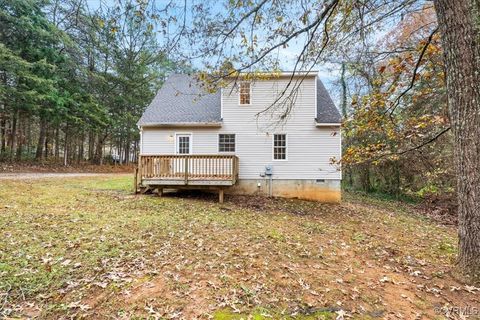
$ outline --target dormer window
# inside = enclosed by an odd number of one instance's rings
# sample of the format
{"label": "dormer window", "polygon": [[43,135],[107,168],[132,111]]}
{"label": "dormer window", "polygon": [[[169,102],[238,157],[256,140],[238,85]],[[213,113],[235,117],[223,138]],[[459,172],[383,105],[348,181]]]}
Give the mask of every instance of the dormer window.
{"label": "dormer window", "polygon": [[242,105],[250,105],[251,103],[251,86],[250,82],[242,82],[240,83],[239,98],[239,104]]}

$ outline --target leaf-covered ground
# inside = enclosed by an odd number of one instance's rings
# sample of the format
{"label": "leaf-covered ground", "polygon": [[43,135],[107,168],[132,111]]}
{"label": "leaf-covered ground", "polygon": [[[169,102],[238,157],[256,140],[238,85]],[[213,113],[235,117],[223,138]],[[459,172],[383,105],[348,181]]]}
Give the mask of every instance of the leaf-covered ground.
{"label": "leaf-covered ground", "polygon": [[25,181],[0,181],[0,317],[36,317],[40,319],[82,318],[95,319],[341,319],[444,319],[444,311],[452,311],[449,317],[459,317],[459,310],[450,307],[469,307],[461,310],[470,313],[479,307],[480,293],[478,288],[457,282],[451,275],[457,248],[455,230],[451,227],[439,226],[398,203],[371,201],[365,198],[347,198],[342,205],[330,205],[304,201],[242,197],[226,197],[225,204],[217,204],[215,196],[160,197],[131,194],[132,176],[107,176]]}

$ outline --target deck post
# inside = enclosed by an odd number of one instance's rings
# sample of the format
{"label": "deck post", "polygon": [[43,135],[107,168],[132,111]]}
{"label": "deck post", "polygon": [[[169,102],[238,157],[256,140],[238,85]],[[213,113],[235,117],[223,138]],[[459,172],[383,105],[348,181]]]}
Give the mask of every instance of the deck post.
{"label": "deck post", "polygon": [[157,195],[158,197],[162,197],[163,193],[163,187],[159,187],[158,189],[157,187]]}
{"label": "deck post", "polygon": [[141,184],[142,184],[143,174],[143,170],[142,163],[143,159],[141,155],[140,154],[138,158],[138,162],[137,169],[138,169],[137,174],[138,183],[137,186]]}
{"label": "deck post", "polygon": [[219,203],[223,203],[224,201],[224,190],[223,188],[219,188]]}
{"label": "deck post", "polygon": [[186,156],[184,157],[185,165],[184,163],[185,169],[184,169],[185,171],[185,185],[189,184],[188,183],[188,157]]}

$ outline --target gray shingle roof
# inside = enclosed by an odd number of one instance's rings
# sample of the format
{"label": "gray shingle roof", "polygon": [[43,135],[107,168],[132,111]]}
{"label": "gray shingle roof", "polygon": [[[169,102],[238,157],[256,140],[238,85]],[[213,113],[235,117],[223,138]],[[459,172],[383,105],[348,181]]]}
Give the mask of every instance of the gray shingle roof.
{"label": "gray shingle roof", "polygon": [[318,77],[317,79],[317,118],[315,119],[317,123],[341,123],[341,116],[339,112],[322,82]]}
{"label": "gray shingle roof", "polygon": [[[221,122],[221,102],[220,91],[213,93],[209,93],[205,92],[198,81],[192,76],[183,74],[172,74],[165,82],[143,114],[137,124],[140,126],[157,125],[200,123],[204,124],[213,124]],[[319,123],[341,123],[341,117],[331,98],[323,84],[319,78],[317,78],[317,117],[315,120]]]}
{"label": "gray shingle roof", "polygon": [[199,82],[193,76],[182,74],[172,74],[167,79],[141,117],[137,124],[141,126],[156,125],[163,125],[183,123],[216,123],[221,122],[221,101],[220,92],[213,93],[208,93],[203,90]]}

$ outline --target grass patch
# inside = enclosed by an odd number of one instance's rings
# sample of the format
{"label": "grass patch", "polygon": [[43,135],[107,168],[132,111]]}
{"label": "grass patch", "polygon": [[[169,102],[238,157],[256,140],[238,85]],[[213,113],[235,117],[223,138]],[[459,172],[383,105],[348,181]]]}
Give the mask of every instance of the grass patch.
{"label": "grass patch", "polygon": [[253,311],[252,313],[246,314],[235,313],[230,310],[222,310],[216,311],[213,315],[213,320],[243,320],[247,319],[258,320],[277,319],[288,320],[332,320],[336,319],[336,313],[331,311],[313,311],[308,314],[304,314],[286,315],[279,312],[273,312],[266,309],[259,308],[259,309]]}
{"label": "grass patch", "polygon": [[[227,197],[225,204],[218,204],[213,197],[161,197],[131,194],[132,180],[130,176],[113,176],[106,176],[26,181],[2,181],[0,188],[0,237],[0,304],[0,317],[22,317],[48,319],[84,317],[91,318],[97,313],[112,318],[195,318],[199,317],[219,319],[334,319],[340,309],[355,318],[368,319],[382,306],[386,312],[401,312],[407,318],[416,314],[417,305],[422,305],[422,312],[433,314],[433,306],[442,299],[420,289],[433,287],[429,279],[435,278],[435,284],[450,301],[461,303],[464,298],[460,292],[447,290],[452,286],[462,287],[448,276],[457,251],[455,230],[437,225],[411,211],[410,207],[363,197],[348,198],[342,205],[330,205],[298,200],[256,199],[254,207],[247,197]],[[411,302],[400,296],[394,283],[403,283],[402,290],[412,290]]]}

